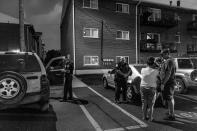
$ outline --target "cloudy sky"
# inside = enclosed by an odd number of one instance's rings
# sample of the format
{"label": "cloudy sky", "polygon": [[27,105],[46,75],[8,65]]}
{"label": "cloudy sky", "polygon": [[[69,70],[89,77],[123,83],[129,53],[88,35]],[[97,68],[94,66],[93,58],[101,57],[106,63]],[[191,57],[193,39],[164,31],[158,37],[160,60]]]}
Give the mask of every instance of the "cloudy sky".
{"label": "cloudy sky", "polygon": [[[42,38],[47,50],[52,49],[60,49],[60,22],[62,6],[62,1],[64,0],[24,0],[25,2],[25,6],[24,4],[25,10],[25,17],[26,21],[33,24],[36,31],[43,32],[43,36]],[[18,0],[0,0],[0,12],[1,12],[5,13],[14,17],[18,17]],[[181,0],[181,6],[184,7],[190,8],[197,9],[197,0]],[[169,4],[169,0],[141,0],[144,1],[148,1],[159,2],[165,4]],[[176,5],[176,0],[171,0],[173,1],[173,5]]]}

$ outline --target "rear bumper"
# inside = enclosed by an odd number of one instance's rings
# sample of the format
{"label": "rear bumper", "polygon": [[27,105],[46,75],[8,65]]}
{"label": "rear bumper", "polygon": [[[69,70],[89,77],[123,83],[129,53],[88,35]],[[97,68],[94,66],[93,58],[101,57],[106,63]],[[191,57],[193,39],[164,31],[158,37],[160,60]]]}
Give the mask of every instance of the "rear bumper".
{"label": "rear bumper", "polygon": [[27,105],[42,104],[49,102],[50,95],[49,88],[45,88],[45,90],[43,90],[40,92],[27,93],[21,101],[15,104],[11,105],[1,105],[0,107],[1,111],[3,109],[11,108],[14,108]]}
{"label": "rear bumper", "polygon": [[50,101],[49,100],[49,92],[36,92],[34,93],[30,93],[26,94],[24,98],[19,104],[20,105],[29,104],[39,102],[43,102],[41,103],[46,102]]}

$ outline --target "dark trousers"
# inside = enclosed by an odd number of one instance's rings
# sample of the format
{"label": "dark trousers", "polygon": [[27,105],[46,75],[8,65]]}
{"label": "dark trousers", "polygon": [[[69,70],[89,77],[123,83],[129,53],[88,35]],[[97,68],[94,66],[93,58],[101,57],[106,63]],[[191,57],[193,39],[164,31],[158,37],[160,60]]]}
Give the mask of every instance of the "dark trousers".
{"label": "dark trousers", "polygon": [[62,98],[67,99],[67,94],[69,94],[69,98],[72,98],[73,97],[72,90],[72,79],[73,79],[71,74],[66,74],[68,75],[65,75],[64,90],[64,97]]}
{"label": "dark trousers", "polygon": [[114,83],[116,83],[115,94],[115,100],[119,100],[120,98],[121,90],[122,92],[122,97],[123,101],[126,101],[127,85],[127,81],[125,80],[118,80]]}

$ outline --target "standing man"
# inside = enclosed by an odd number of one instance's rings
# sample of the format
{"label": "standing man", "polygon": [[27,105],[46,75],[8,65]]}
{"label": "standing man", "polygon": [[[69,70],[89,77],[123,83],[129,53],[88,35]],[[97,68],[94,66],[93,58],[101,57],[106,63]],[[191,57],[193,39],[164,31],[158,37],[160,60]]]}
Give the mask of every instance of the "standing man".
{"label": "standing man", "polygon": [[[67,54],[66,58],[64,62],[65,75],[64,90],[64,94],[63,101],[67,101],[67,99],[71,100],[73,99],[72,88],[73,71],[74,68],[73,63],[70,58],[70,54]],[[67,94],[69,94],[69,97],[67,97]]]}
{"label": "standing man", "polygon": [[123,102],[127,102],[126,98],[127,88],[127,84],[128,76],[132,74],[132,71],[125,59],[124,57],[121,57],[117,67],[116,66],[115,81],[116,85],[115,94],[115,102],[119,104],[121,102],[119,101],[120,97],[121,90],[122,88],[122,96]]}
{"label": "standing man", "polygon": [[161,77],[161,89],[163,92],[163,97],[167,102],[168,104],[169,116],[166,118],[170,120],[175,120],[174,109],[175,102],[174,101],[174,88],[176,84],[175,77],[176,67],[174,62],[170,56],[170,52],[169,49],[165,49],[163,50],[162,50],[161,54],[164,60],[164,62],[161,68],[160,77]]}

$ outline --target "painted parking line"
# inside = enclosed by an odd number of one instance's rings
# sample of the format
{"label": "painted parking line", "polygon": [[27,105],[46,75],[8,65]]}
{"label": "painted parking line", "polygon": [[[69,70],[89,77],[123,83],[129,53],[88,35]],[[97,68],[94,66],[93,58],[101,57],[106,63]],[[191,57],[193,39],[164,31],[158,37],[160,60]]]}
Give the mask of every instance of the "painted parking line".
{"label": "painted parking line", "polygon": [[192,100],[188,98],[187,98],[180,96],[176,95],[174,96],[180,99],[186,100],[197,104],[197,101]]}
{"label": "painted parking line", "polygon": [[[114,107],[121,111],[124,114],[139,124],[139,125],[125,127],[119,128],[109,129],[103,131],[118,131],[129,130],[134,129],[147,127],[148,125],[136,117],[125,110],[105,97],[90,87],[88,86],[86,87],[89,89],[97,95],[103,99]],[[86,106],[80,105],[81,108],[87,117],[89,121],[90,121],[92,125],[95,129],[97,131],[101,131],[102,129],[96,121],[90,114],[85,107]],[[77,97],[76,94],[75,97]]]}
{"label": "painted parking line", "polygon": [[[95,129],[97,131],[103,131],[99,125],[94,118],[93,118],[85,107],[86,106],[80,105],[80,107],[90,122]],[[73,93],[73,96],[77,98],[79,97],[75,96],[77,95]]]}

